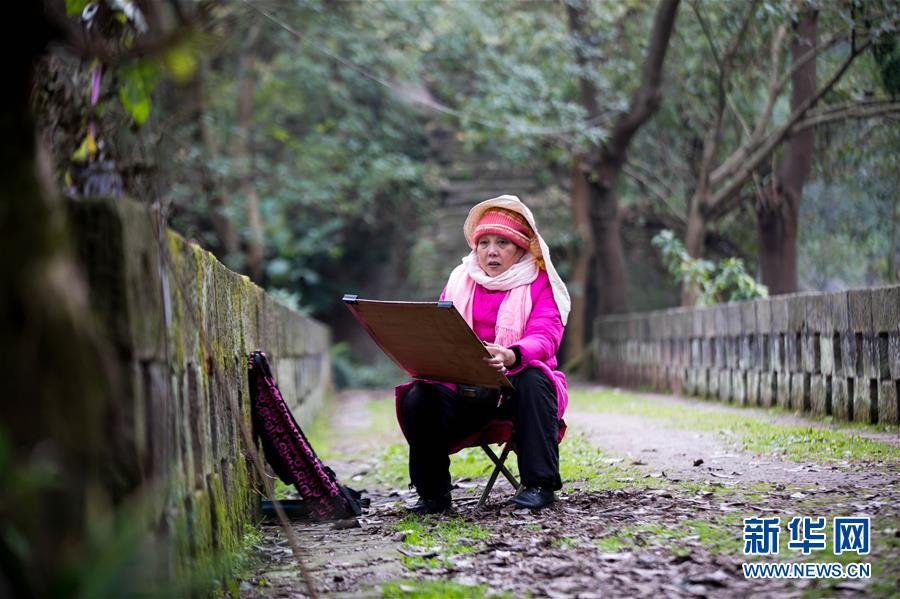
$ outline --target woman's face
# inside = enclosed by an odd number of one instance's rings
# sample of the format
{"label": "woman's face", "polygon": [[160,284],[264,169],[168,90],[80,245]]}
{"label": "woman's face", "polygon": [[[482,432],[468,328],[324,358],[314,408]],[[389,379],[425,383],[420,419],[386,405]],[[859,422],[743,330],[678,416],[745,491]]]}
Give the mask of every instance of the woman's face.
{"label": "woman's face", "polygon": [[525,251],[505,237],[495,234],[485,234],[479,238],[475,250],[479,265],[489,277],[496,277],[507,270],[521,258]]}

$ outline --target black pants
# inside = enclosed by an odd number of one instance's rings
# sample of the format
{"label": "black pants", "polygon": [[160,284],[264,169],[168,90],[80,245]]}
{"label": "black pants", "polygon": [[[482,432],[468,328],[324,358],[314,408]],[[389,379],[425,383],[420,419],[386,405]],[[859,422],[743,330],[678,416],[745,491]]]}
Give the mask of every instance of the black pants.
{"label": "black pants", "polygon": [[538,368],[528,368],[510,378],[515,388],[498,408],[496,393],[479,393],[477,397],[466,397],[440,385],[417,382],[402,399],[400,409],[410,448],[409,467],[411,481],[422,498],[433,498],[441,496],[451,490],[448,445],[478,431],[489,421],[495,418],[513,419],[516,450],[521,481],[526,486],[541,486],[557,490],[562,486],[559,471],[557,400],[553,383]]}

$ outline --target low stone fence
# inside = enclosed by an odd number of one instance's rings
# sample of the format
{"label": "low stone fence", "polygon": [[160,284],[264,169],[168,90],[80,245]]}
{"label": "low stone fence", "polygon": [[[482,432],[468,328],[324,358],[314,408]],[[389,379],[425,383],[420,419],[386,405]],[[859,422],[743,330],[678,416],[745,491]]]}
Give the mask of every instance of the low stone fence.
{"label": "low stone fence", "polygon": [[69,215],[79,256],[88,276],[92,304],[122,372],[121,394],[112,401],[112,413],[104,442],[115,448],[116,463],[108,483],[121,498],[141,488],[156,498],[148,524],[164,554],[161,576],[168,581],[191,578],[197,563],[211,563],[218,553],[238,548],[248,522],[259,513],[259,479],[252,467],[240,426],[251,427],[246,356],[257,347],[269,354],[281,388],[301,423],[308,422],[330,388],[329,332],[324,325],[284,307],[243,276],[228,270],[210,254],[170,230],[158,231],[153,213],[129,201],[95,201],[70,202]]}
{"label": "low stone fence", "polygon": [[721,305],[681,308],[601,318],[595,324],[595,368],[601,381],[617,386],[642,387],[731,401],[744,405],[779,406],[820,416],[831,415],[836,419],[898,424],[898,396],[900,392],[900,285],[831,293],[802,293]]}

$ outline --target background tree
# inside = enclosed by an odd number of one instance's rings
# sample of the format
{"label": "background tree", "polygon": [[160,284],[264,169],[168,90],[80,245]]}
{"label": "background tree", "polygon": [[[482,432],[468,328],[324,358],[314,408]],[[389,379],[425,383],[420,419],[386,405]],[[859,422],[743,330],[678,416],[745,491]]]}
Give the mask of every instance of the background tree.
{"label": "background tree", "polygon": [[[884,281],[896,270],[893,196],[887,185],[861,172],[894,173],[896,104],[886,83],[896,80],[895,20],[886,2],[828,3],[770,0],[685,3],[676,22],[676,2],[432,2],[332,3],[310,0],[298,3],[259,2],[203,5],[211,18],[174,41],[161,60],[101,69],[96,105],[90,92],[96,65],[51,54],[42,67],[38,117],[57,158],[59,186],[77,196],[87,172],[93,182],[111,172],[126,194],[161,205],[171,224],[294,305],[330,322],[341,339],[352,329],[336,299],[345,291],[387,297],[440,292],[427,273],[457,257],[442,255],[443,222],[460,218],[448,203],[454,187],[469,187],[473,203],[486,186],[519,193],[540,206],[540,222],[575,301],[565,342],[570,358],[579,354],[590,338],[590,321],[598,311],[657,308],[678,300],[677,287],[649,241],[662,229],[674,230],[695,257],[743,259],[751,275],[759,277],[761,254],[798,248],[798,285],[839,287],[853,281]],[[840,259],[828,264],[820,231],[833,220],[825,203],[845,194],[873,226],[865,241],[850,243]],[[796,210],[796,245],[783,225],[765,243],[755,224],[791,205],[790,195],[805,198]],[[814,67],[817,86],[791,106],[791,94]],[[800,26],[815,14],[818,46],[807,46]],[[810,171],[802,186],[791,173],[802,173],[801,147]],[[841,220],[841,235],[858,240],[860,231]],[[854,148],[853,139],[863,131],[866,143]]]}

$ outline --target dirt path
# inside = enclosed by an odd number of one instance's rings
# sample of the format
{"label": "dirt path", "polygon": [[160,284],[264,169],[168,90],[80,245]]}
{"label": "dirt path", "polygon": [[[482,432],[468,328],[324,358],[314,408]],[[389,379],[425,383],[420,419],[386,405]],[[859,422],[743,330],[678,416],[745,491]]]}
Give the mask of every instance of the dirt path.
{"label": "dirt path", "polygon": [[661,420],[654,420],[647,417],[613,413],[600,413],[571,410],[567,416],[574,430],[584,432],[593,444],[612,454],[622,456],[625,462],[646,473],[659,473],[675,481],[685,480],[727,484],[759,482],[780,483],[828,488],[838,486],[875,486],[882,487],[897,483],[897,479],[884,470],[876,469],[855,471],[848,469],[849,462],[827,465],[811,461],[806,462],[784,461],[771,456],[756,454],[740,449],[734,441],[714,433],[684,429]]}
{"label": "dirt path", "polygon": [[[589,443],[587,450],[575,441],[562,447],[563,459],[587,464],[588,479],[568,481],[555,506],[537,513],[512,509],[506,484],[495,491],[486,509],[477,510],[469,487],[480,487],[484,477],[459,481],[452,515],[409,520],[403,508],[414,496],[402,483],[373,484],[373,473],[384,471],[385,448],[402,442],[394,424],[388,392],[345,392],[338,396],[331,420],[333,433],[327,460],[343,481],[354,487],[364,483],[372,504],[354,529],[300,522],[293,525],[308,553],[307,560],[321,595],[338,597],[443,596],[477,597],[499,593],[517,596],[593,598],[603,596],[721,597],[892,596],[900,582],[900,489],[897,461],[818,460],[791,461],[784,456],[745,450],[737,438],[720,432],[690,429],[668,419],[572,403],[567,418],[573,440],[582,434]],[[746,580],[741,569],[742,517],[780,514],[786,538],[786,522],[794,515],[867,515],[873,517],[872,555],[857,560],[873,562],[876,571],[870,581]],[[265,525],[256,553],[261,566],[240,588],[245,597],[303,597],[305,589],[278,526]],[[690,410],[754,415],[773,424],[812,425],[792,415],[730,408],[712,403],[641,394],[641,400]],[[865,430],[865,436],[893,444],[896,434]],[[814,561],[831,562],[836,560],[829,550]],[[590,444],[600,449],[602,459],[591,453]],[[782,559],[800,562],[800,557],[789,554]]]}

